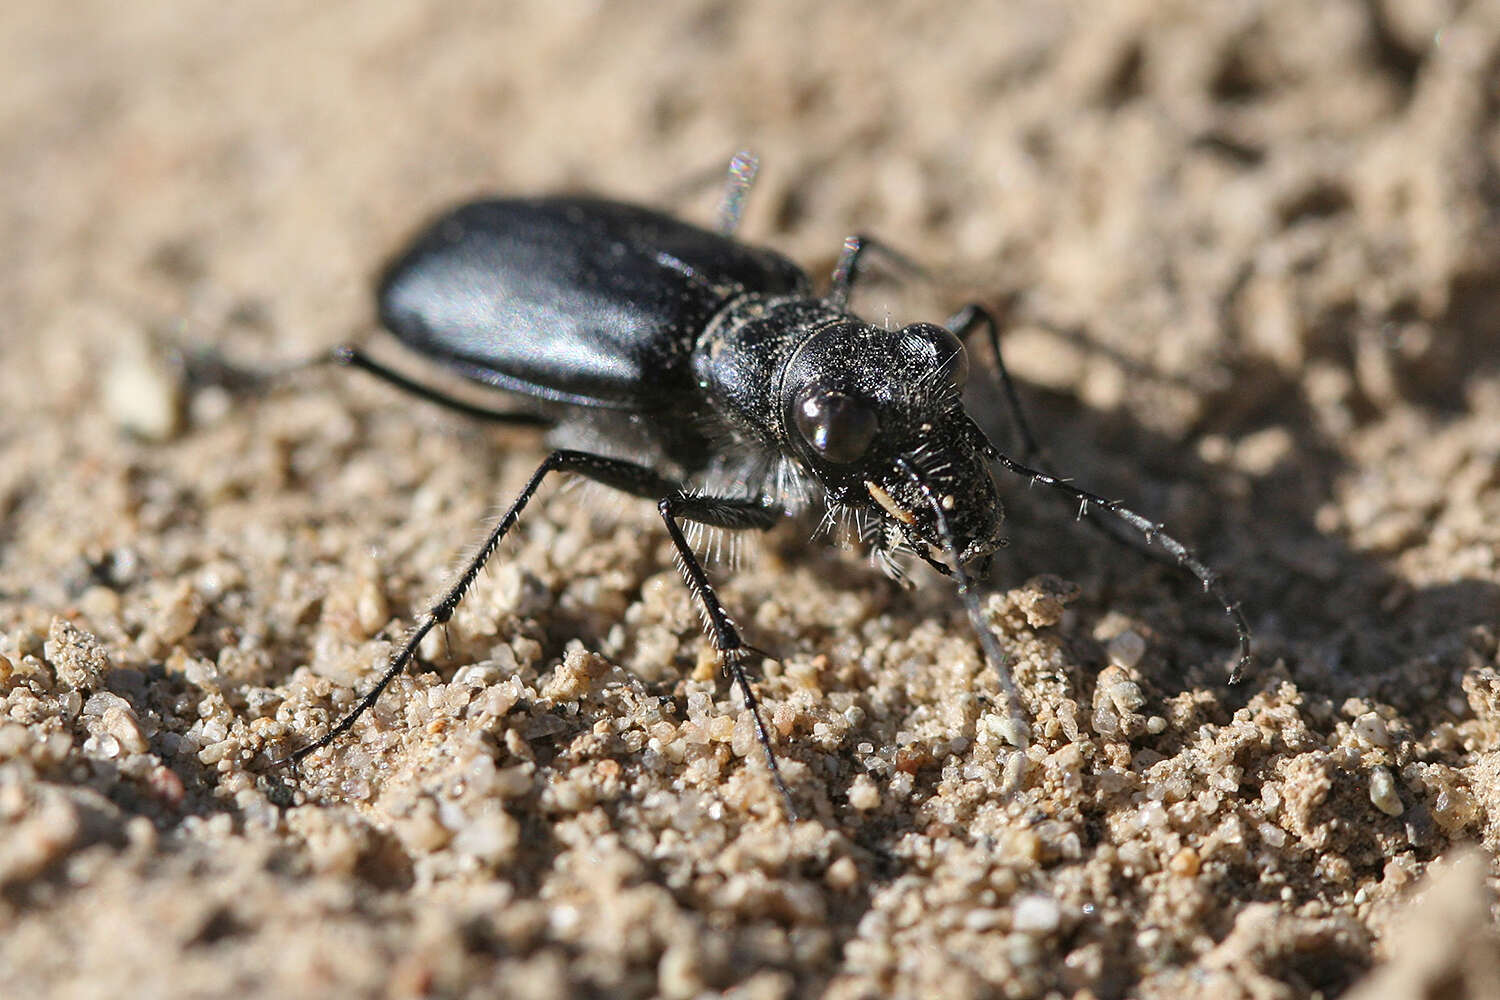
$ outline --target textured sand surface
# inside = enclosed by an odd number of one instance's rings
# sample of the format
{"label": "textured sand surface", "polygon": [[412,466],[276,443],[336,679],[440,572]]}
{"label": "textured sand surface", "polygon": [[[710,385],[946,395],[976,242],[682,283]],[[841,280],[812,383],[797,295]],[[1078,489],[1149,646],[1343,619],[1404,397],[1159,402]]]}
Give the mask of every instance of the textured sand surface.
{"label": "textured sand surface", "polygon": [[[1500,798],[1500,7],[1491,2],[853,4],[11,3],[0,10],[0,992],[9,997],[226,996],[1323,997],[1500,997],[1493,898]],[[923,570],[910,591],[792,522],[710,569],[751,641],[781,656],[755,670],[802,821],[785,822],[739,698],[719,675],[651,504],[549,487],[447,630],[347,738],[291,775],[270,764],[336,719],[545,450],[537,434],[479,427],[349,372],[308,370],[257,394],[187,376],[171,347],[206,343],[249,366],[287,364],[354,337],[405,361],[372,324],[371,275],[426,216],[474,193],[591,190],[710,218],[715,185],[693,184],[745,145],[763,156],[743,232],[826,275],[847,233],[877,233],[929,267],[936,282],[872,282],[856,303],[873,320],[934,319],[974,297],[1008,309],[1007,356],[1055,469],[1163,521],[1226,574],[1254,629],[1257,668],[1240,688],[1224,684],[1233,633],[1193,582],[1077,524],[1066,499],[1006,481],[1011,544],[996,562],[988,608],[1034,722],[1036,745],[1019,755],[1002,741],[997,687],[947,582]]]}

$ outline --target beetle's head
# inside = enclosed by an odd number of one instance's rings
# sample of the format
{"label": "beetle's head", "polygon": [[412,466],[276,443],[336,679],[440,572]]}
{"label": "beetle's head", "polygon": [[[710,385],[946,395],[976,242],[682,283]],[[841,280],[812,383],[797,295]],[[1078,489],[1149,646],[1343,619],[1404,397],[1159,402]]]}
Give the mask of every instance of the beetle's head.
{"label": "beetle's head", "polygon": [[951,331],[928,323],[912,324],[894,332],[849,320],[821,328],[800,345],[785,369],[780,392],[784,433],[803,466],[825,487],[832,502],[867,511],[884,525],[887,542],[901,541],[929,561],[966,563],[989,554],[1001,544],[1002,510],[988,464],[989,444],[962,406],[960,391],[969,368],[964,346]]}

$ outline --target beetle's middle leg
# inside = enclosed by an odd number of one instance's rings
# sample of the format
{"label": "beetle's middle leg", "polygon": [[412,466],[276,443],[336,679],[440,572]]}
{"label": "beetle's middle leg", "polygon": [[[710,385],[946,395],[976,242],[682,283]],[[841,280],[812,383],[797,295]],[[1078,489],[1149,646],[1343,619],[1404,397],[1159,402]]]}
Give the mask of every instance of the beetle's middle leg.
{"label": "beetle's middle leg", "polygon": [[[986,329],[993,355],[997,379],[1003,391],[1019,440],[1024,461],[1033,462],[1039,459],[1041,453],[1001,353],[999,324],[992,312],[980,304],[972,303],[965,306],[947,320],[943,325],[964,342],[981,327]],[[864,273],[866,262],[871,254],[877,254],[896,265],[900,270],[921,278],[929,278],[927,272],[913,260],[884,242],[868,235],[856,234],[846,239],[832,277],[828,299],[840,309],[847,308],[855,285]]]}
{"label": "beetle's middle leg", "polygon": [[840,309],[846,309],[855,285],[863,274],[866,260],[871,253],[878,254],[896,265],[900,270],[922,278],[929,277],[926,271],[913,260],[884,242],[865,234],[856,234],[846,238],[832,276],[828,298],[833,305]]}
{"label": "beetle's middle leg", "polygon": [[1015,429],[1016,436],[1021,447],[1022,462],[1035,463],[1041,458],[1041,450],[1026,417],[1013,381],[1003,360],[999,324],[992,312],[983,305],[972,302],[947,319],[943,325],[964,342],[981,327],[985,328],[992,352],[996,378],[1003,392]]}

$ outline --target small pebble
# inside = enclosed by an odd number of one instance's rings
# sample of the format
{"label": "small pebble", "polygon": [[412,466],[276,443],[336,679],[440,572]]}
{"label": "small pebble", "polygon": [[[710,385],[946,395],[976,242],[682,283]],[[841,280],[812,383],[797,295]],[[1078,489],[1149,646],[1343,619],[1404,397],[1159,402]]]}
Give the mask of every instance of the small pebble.
{"label": "small pebble", "polygon": [[1007,714],[996,714],[986,715],[981,722],[985,730],[1005,743],[1016,748],[1024,748],[1030,745],[1030,727],[1022,720]]}
{"label": "small pebble", "polygon": [[203,610],[203,602],[189,580],[181,580],[167,593],[159,598],[155,613],[149,622],[145,638],[147,647],[159,653],[164,652],[185,639],[196,627]]}
{"label": "small pebble", "polygon": [[1132,668],[1139,664],[1147,649],[1146,639],[1133,630],[1128,629],[1108,640],[1107,653],[1111,663],[1126,669]]}
{"label": "small pebble", "polygon": [[1139,685],[1129,678],[1121,668],[1109,667],[1100,672],[1099,689],[1117,713],[1123,716],[1136,712],[1145,704],[1146,698]]}
{"label": "small pebble", "polygon": [[514,818],[504,811],[497,811],[471,818],[456,834],[453,841],[453,847],[458,853],[469,856],[488,867],[495,868],[503,866],[513,858],[520,836],[520,825]]}
{"label": "small pebble", "polygon": [[33,742],[30,732],[26,726],[13,723],[0,724],[0,761],[10,760],[20,756]]}
{"label": "small pebble", "polygon": [[836,891],[846,891],[855,887],[859,881],[859,872],[858,867],[850,857],[841,857],[832,862],[825,873],[825,881],[830,888]]}
{"label": "small pebble", "polygon": [[872,779],[866,773],[856,776],[849,789],[848,798],[851,807],[862,812],[874,809],[879,806],[881,797],[879,790]]}
{"label": "small pebble", "polygon": [[53,618],[43,650],[44,656],[62,683],[77,690],[94,690],[102,685],[103,674],[110,668],[107,656],[98,640],[93,635],[78,628],[64,618]]}
{"label": "small pebble", "polygon": [[734,717],[729,715],[718,715],[711,719],[708,726],[708,734],[711,741],[718,742],[729,742],[733,739],[735,721]]}
{"label": "small pebble", "polygon": [[658,964],[658,985],[664,997],[683,1000],[704,994],[707,985],[700,972],[697,953],[687,944],[679,944],[666,948]]}
{"label": "small pebble", "polygon": [[985,933],[1003,925],[1004,921],[1004,912],[999,910],[990,908],[980,908],[968,912],[964,917],[964,928],[977,933]]}
{"label": "small pebble", "polygon": [[355,605],[356,616],[365,637],[373,636],[385,625],[389,618],[388,604],[378,580],[367,576],[359,584]]}
{"label": "small pebble", "polygon": [[1061,908],[1057,901],[1049,896],[1038,894],[1031,894],[1022,897],[1014,904],[1012,915],[1012,926],[1015,931],[1038,936],[1049,934],[1057,930],[1061,921]]}
{"label": "small pebble", "polygon": [[1197,851],[1191,847],[1184,847],[1175,854],[1168,863],[1168,868],[1174,874],[1182,877],[1189,878],[1196,876],[1200,870],[1201,860]]}
{"label": "small pebble", "polygon": [[116,739],[126,753],[145,753],[149,747],[138,717],[130,707],[112,706],[104,711],[101,721],[104,731]]}
{"label": "small pebble", "polygon": [[1385,721],[1377,714],[1373,712],[1366,712],[1357,717],[1353,724],[1353,731],[1357,738],[1371,746],[1383,748],[1389,748],[1392,742]]}
{"label": "small pebble", "polygon": [[1372,803],[1385,814],[1393,817],[1401,815],[1405,808],[1398,793],[1395,780],[1389,769],[1383,766],[1377,766],[1371,769],[1370,780],[1370,798]]}
{"label": "small pebble", "polygon": [[145,342],[144,336],[127,336],[104,376],[103,404],[112,421],[124,432],[152,441],[165,441],[175,437],[181,428],[184,406],[181,376],[163,353]]}

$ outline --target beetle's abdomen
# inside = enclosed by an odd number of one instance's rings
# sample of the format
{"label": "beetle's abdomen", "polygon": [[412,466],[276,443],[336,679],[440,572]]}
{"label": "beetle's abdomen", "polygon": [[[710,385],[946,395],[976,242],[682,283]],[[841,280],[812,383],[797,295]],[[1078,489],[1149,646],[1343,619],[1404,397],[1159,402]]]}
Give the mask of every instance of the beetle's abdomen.
{"label": "beetle's abdomen", "polygon": [[775,253],[750,247],[646,209],[611,202],[569,198],[475,201],[435,221],[385,272],[379,287],[380,320],[403,342],[425,356],[444,362],[468,377],[502,388],[561,402],[636,410],[671,409],[690,379],[689,354],[697,335],[725,303],[742,292],[806,293],[808,280],[798,267]]}

